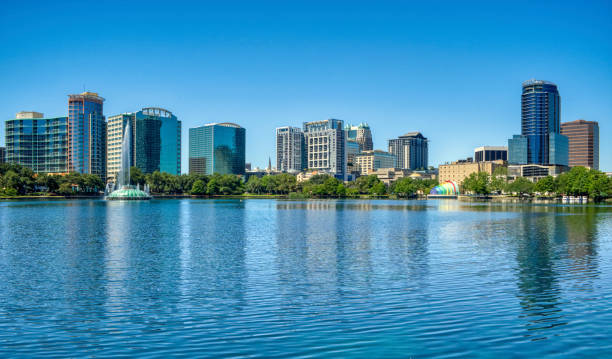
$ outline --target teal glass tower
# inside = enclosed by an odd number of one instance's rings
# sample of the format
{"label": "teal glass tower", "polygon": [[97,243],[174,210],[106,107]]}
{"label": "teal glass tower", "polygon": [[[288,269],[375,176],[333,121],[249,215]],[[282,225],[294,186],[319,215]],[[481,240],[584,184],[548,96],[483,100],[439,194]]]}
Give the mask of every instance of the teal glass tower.
{"label": "teal glass tower", "polygon": [[181,173],[181,121],[178,121],[176,116],[169,111],[161,108],[153,107],[149,107],[135,113],[134,148],[134,160],[135,166],[139,168],[145,173],[151,173],[155,171],[165,172],[177,175]]}
{"label": "teal glass tower", "polygon": [[34,112],[21,112],[16,115],[16,118],[5,122],[6,155],[6,162],[18,164],[31,169],[37,173],[43,173],[62,174],[67,172],[68,144],[67,138],[68,134],[67,125],[69,119],[65,117],[49,118],[44,118],[42,113]]}
{"label": "teal glass tower", "polygon": [[233,123],[213,123],[198,127],[189,129],[189,173],[210,175],[215,173],[222,174],[234,174],[243,175],[245,172],[245,129],[238,125]]}

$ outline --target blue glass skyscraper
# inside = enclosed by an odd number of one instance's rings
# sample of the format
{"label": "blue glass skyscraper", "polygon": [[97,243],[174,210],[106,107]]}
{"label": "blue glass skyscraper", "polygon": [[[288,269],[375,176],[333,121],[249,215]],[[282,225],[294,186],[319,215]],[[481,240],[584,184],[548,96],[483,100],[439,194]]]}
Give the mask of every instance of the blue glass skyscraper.
{"label": "blue glass skyscraper", "polygon": [[521,110],[521,135],[509,140],[509,163],[514,164],[566,165],[567,165],[567,138],[560,134],[560,97],[556,84],[547,81],[537,80],[529,80],[522,83]]}
{"label": "blue glass skyscraper", "polygon": [[531,80],[523,83],[522,87],[521,106],[521,134],[527,137],[528,145],[528,151],[527,156],[529,164],[549,164],[550,143],[549,136],[550,133],[560,133],[560,96],[556,85],[550,82],[538,80]]}
{"label": "blue glass skyscraper", "polygon": [[245,174],[245,129],[238,125],[233,123],[213,123],[198,127],[189,129],[189,173],[203,174],[210,175],[215,173],[222,174]]}

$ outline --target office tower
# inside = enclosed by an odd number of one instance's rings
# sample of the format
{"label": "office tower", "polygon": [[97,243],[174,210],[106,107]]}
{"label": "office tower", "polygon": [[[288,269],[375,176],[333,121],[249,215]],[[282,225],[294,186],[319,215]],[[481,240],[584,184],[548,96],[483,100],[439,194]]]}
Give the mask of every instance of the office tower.
{"label": "office tower", "polygon": [[234,123],[211,123],[203,126],[189,129],[189,173],[204,174],[209,175],[214,173],[225,174],[245,174],[245,129]]}
{"label": "office tower", "polygon": [[359,172],[359,168],[355,161],[356,156],[360,153],[359,145],[356,141],[352,140],[346,140],[345,145],[346,158],[347,166],[347,173],[350,174]]}
{"label": "office tower", "polygon": [[507,161],[508,159],[508,148],[503,146],[482,146],[474,149],[474,162],[479,162],[500,160]]}
{"label": "office tower", "polygon": [[307,161],[304,137],[302,130],[300,128],[285,126],[276,129],[276,166],[278,171],[285,172],[298,172],[307,168]]}
{"label": "office tower", "polygon": [[68,121],[67,117],[45,118],[42,113],[29,111],[17,113],[16,118],[5,122],[6,156],[6,162],[19,164],[32,169],[35,173],[49,173],[58,174],[67,172],[68,142],[67,138],[68,134],[67,125]]}
{"label": "office tower", "polygon": [[508,160],[509,164],[521,165],[528,163],[528,140],[526,136],[518,135],[513,135],[513,138],[508,140]]}
{"label": "office tower", "polygon": [[[134,137],[135,122],[135,117],[134,113],[125,113],[119,115],[109,116],[107,120],[107,137],[106,141],[107,145],[107,157],[106,159],[107,167],[106,171],[107,175],[107,180],[114,182],[120,170],[121,164],[122,146],[124,133],[128,122],[131,122],[132,135],[131,138],[130,148],[134,149],[134,145],[133,141]],[[133,150],[130,159],[130,163],[134,166]]]}
{"label": "office tower", "polygon": [[[560,96],[556,85],[550,82],[538,80],[531,80],[522,83],[521,112],[521,134],[527,138],[527,164],[534,164],[565,165],[568,163],[555,163],[558,162],[563,162],[566,155],[563,154],[565,144],[562,138],[552,134],[560,134]],[[551,145],[558,146],[551,149]],[[552,151],[555,156],[550,156]]]}
{"label": "office tower", "polygon": [[182,123],[169,111],[165,109],[156,107],[149,107],[135,113],[134,152],[134,162],[135,166],[141,169],[143,173],[151,173],[156,171],[165,172],[177,175],[181,174],[181,131]]}
{"label": "office tower", "polygon": [[356,141],[359,145],[359,151],[366,151],[373,150],[373,143],[371,131],[370,126],[366,123],[361,123],[359,126],[355,126],[348,124],[345,126],[346,140],[349,141]]}
{"label": "office tower", "polygon": [[413,170],[422,169],[427,169],[428,165],[428,140],[419,132],[410,132],[396,139],[389,140],[388,145],[390,153],[396,156],[396,168]]}
{"label": "office tower", "polygon": [[149,107],[133,113],[126,113],[109,117],[107,125],[107,174],[109,179],[114,179],[119,170],[121,157],[121,145],[123,140],[124,130],[127,123],[131,122],[132,141],[131,146],[133,151],[129,162],[146,174],[158,171],[177,175],[181,173],[181,122],[170,111],[155,107]]}
{"label": "office tower", "polygon": [[311,169],[329,173],[339,179],[346,180],[346,154],[345,147],[346,143],[342,120],[334,119],[329,119],[324,121],[304,122],[303,127],[308,157],[308,168]]}
{"label": "office tower", "polygon": [[68,158],[68,170],[82,173],[98,175],[104,182],[106,175],[106,124],[103,112],[103,106],[104,98],[100,97],[97,93],[89,92],[84,92],[80,94],[69,95],[68,130],[68,143],[69,147]]}
{"label": "office tower", "polygon": [[598,122],[590,121],[580,120],[568,122],[561,124],[561,134],[565,135],[568,139],[569,145],[569,167],[582,166],[594,169],[599,169],[599,129]]}
{"label": "office tower", "polygon": [[6,155],[6,147],[0,147],[0,163],[5,163],[6,161],[5,157]]}
{"label": "office tower", "polygon": [[365,175],[382,168],[394,168],[396,161],[396,157],[391,153],[379,150],[370,150],[362,152],[356,156],[355,161],[359,169],[360,175]]}
{"label": "office tower", "polygon": [[559,133],[551,132],[549,135],[549,164],[554,165],[568,166],[569,160],[568,162],[569,145],[567,137]]}

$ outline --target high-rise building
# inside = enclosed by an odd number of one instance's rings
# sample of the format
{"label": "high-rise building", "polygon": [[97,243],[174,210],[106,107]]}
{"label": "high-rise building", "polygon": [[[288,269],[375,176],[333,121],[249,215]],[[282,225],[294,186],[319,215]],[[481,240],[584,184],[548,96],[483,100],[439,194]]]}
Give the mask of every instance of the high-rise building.
{"label": "high-rise building", "polygon": [[317,171],[326,172],[342,180],[346,180],[346,145],[345,132],[343,129],[343,121],[336,119],[329,119],[324,121],[304,122],[303,127],[308,157],[308,169],[319,170]]}
{"label": "high-rise building", "polygon": [[388,144],[389,152],[396,156],[396,168],[413,170],[422,169],[427,169],[428,165],[428,140],[419,132],[410,132],[396,139],[389,140]]}
{"label": "high-rise building", "polygon": [[[107,156],[106,160],[107,166],[107,181],[111,181],[114,182],[120,170],[121,165],[122,145],[126,127],[128,122],[130,122],[132,132],[130,148],[134,149],[134,145],[133,141],[134,137],[135,121],[135,113],[125,113],[108,117],[107,124],[107,137],[106,141],[107,145]],[[130,159],[130,164],[134,165],[133,150]]]}
{"label": "high-rise building", "polygon": [[6,161],[5,157],[6,155],[6,148],[4,147],[0,147],[0,163],[5,163]]}
{"label": "high-rise building", "polygon": [[492,161],[499,160],[508,161],[508,148],[503,146],[482,146],[474,149],[474,162]]}
{"label": "high-rise building", "polygon": [[189,173],[205,174],[208,175],[215,173],[224,174],[245,174],[245,129],[238,125],[233,123],[212,123],[203,126],[189,129]]}
{"label": "high-rise building", "polygon": [[560,96],[556,85],[548,81],[534,80],[530,80],[522,83],[521,110],[521,135],[527,139],[527,164],[555,165],[567,165],[566,155],[563,152],[566,146],[565,141],[561,136],[560,131]]}
{"label": "high-rise building", "polygon": [[549,164],[554,165],[568,166],[568,160],[569,146],[567,137],[559,133],[551,132],[549,135]]}
{"label": "high-rise building", "polygon": [[181,173],[181,122],[170,111],[155,107],[149,107],[133,113],[126,113],[109,117],[107,127],[107,170],[109,179],[114,178],[119,171],[121,156],[121,147],[126,124],[131,121],[132,138],[130,163],[134,166],[139,168],[144,174],[159,171],[177,175]]}
{"label": "high-rise building", "polygon": [[100,97],[97,93],[89,92],[84,92],[80,94],[69,95],[68,106],[69,104],[68,119],[68,142],[69,146],[68,159],[68,168],[70,172],[74,171],[89,174],[97,174],[104,182],[106,175],[106,122],[103,113],[103,106],[104,98]]}
{"label": "high-rise building", "polygon": [[181,131],[182,123],[178,120],[176,116],[166,109],[154,107],[149,107],[135,113],[134,154],[134,164],[145,173],[151,173],[155,171],[165,172],[177,175],[181,174]]}
{"label": "high-rise building", "polygon": [[510,164],[521,165],[528,163],[528,140],[526,136],[518,135],[513,135],[513,138],[508,140],[508,161]]}
{"label": "high-rise building", "polygon": [[362,123],[357,126],[352,125],[348,124],[345,126],[346,140],[349,141],[354,141],[358,143],[359,147],[359,151],[368,151],[373,150],[373,143],[371,129],[367,123]]}
{"label": "high-rise building", "polygon": [[49,173],[58,174],[67,172],[68,145],[67,136],[67,117],[45,118],[42,113],[29,111],[17,113],[16,118],[5,122],[6,156],[6,162],[19,164],[32,169],[35,173]]}
{"label": "high-rise building", "polygon": [[569,157],[568,161],[570,167],[577,166],[582,166],[594,169],[599,169],[599,129],[598,122],[590,121],[580,120],[568,122],[561,124],[561,133],[568,137],[569,147]]}
{"label": "high-rise building", "polygon": [[276,129],[276,166],[278,171],[285,172],[298,172],[307,168],[307,157],[305,145],[304,134],[300,128],[285,126]]}
{"label": "high-rise building", "polygon": [[379,169],[384,168],[394,168],[396,161],[395,156],[391,153],[379,150],[369,150],[362,152],[356,156],[355,161],[359,170],[362,175],[368,174]]}
{"label": "high-rise building", "polygon": [[347,139],[345,143],[345,147],[347,167],[347,174],[358,174],[359,168],[355,160],[357,155],[360,153],[359,145],[356,141]]}

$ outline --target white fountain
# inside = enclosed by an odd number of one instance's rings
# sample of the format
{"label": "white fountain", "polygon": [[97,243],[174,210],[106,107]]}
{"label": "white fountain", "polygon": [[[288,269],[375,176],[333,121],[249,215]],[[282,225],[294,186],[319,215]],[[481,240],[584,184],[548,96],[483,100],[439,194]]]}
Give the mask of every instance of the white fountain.
{"label": "white fountain", "polygon": [[131,126],[130,121],[128,121],[124,131],[124,133],[121,150],[121,166],[115,184],[108,184],[105,192],[111,192],[106,197],[107,200],[147,200],[151,199],[148,188],[148,185],[145,185],[145,191],[141,190],[139,183],[137,187],[130,185],[130,169],[131,165],[130,160],[130,153],[132,153],[131,142]]}

